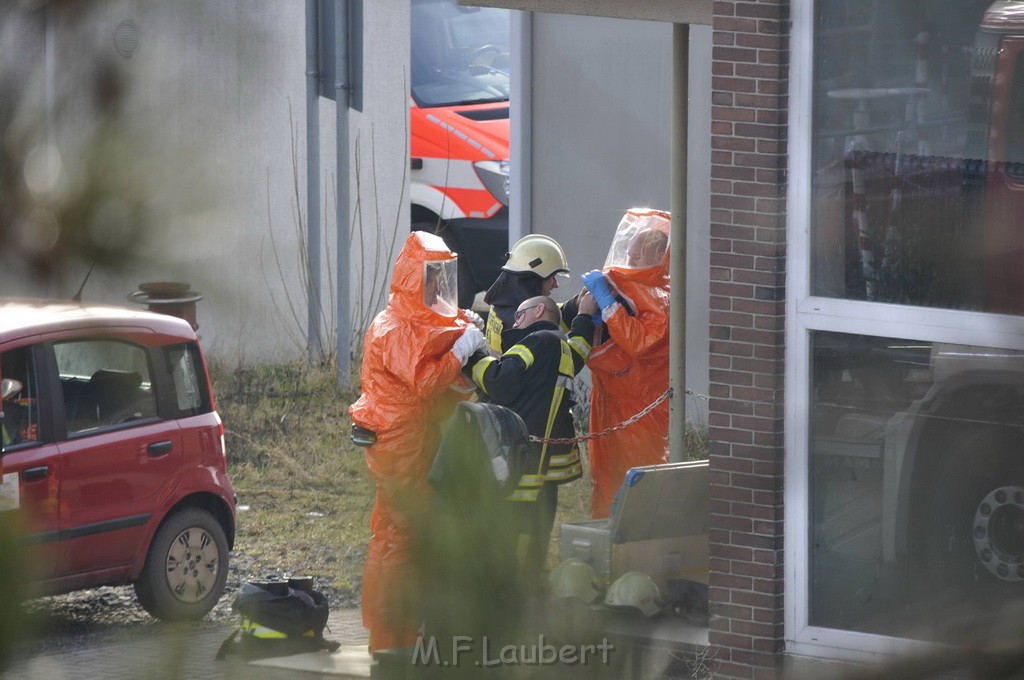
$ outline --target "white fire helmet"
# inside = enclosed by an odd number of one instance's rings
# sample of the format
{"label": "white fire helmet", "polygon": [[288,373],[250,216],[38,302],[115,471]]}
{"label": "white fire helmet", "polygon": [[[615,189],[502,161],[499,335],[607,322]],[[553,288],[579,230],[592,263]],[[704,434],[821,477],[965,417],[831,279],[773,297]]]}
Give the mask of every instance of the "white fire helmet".
{"label": "white fire helmet", "polygon": [[638,610],[646,617],[653,617],[662,611],[661,595],[657,586],[648,575],[634,571],[625,573],[615,580],[608,589],[605,600],[605,604],[613,607],[630,608]]}
{"label": "white fire helmet", "polygon": [[591,565],[579,558],[573,557],[561,562],[552,569],[549,575],[550,594],[552,598],[575,598],[589,604],[595,601],[600,593],[594,570]]}
{"label": "white fire helmet", "polygon": [[508,255],[508,259],[502,269],[511,272],[532,272],[545,279],[555,274],[567,277],[569,273],[569,266],[563,249],[555,240],[550,237],[540,234],[528,234],[515,243]]}
{"label": "white fire helmet", "polygon": [[458,310],[458,282],[457,277],[458,273],[457,260],[454,256],[450,259],[428,261],[424,263],[424,297],[423,301],[426,306],[439,314],[448,317],[456,317]]}
{"label": "white fire helmet", "polygon": [[669,213],[664,211],[644,208],[634,208],[627,211],[616,229],[604,266],[634,269],[640,269],[658,265],[663,262],[669,246],[671,226],[671,218]]}
{"label": "white fire helmet", "polygon": [[0,398],[6,399],[7,398],[15,395],[20,392],[23,386],[20,381],[12,379],[2,379],[0,382]]}

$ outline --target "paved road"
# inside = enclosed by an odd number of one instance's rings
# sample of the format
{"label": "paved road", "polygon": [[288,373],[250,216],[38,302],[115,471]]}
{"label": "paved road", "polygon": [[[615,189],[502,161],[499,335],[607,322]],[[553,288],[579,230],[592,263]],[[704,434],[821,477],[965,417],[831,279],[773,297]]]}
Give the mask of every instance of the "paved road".
{"label": "paved road", "polygon": [[[302,671],[254,666],[236,655],[217,662],[215,656],[221,644],[235,628],[231,624],[173,625],[159,623],[148,626],[131,626],[58,651],[36,651],[29,644],[17,654],[13,665],[1,677],[5,680],[216,680],[228,679],[249,680],[295,680],[337,677]],[[333,611],[324,637],[349,645],[365,645],[367,638],[357,609]]]}

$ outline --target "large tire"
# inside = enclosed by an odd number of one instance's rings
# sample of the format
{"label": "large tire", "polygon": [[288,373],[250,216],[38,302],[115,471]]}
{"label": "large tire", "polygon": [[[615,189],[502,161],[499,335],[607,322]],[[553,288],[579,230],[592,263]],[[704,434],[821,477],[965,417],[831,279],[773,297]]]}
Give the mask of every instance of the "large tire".
{"label": "large tire", "polygon": [[223,593],[227,577],[229,550],[224,529],[212,514],[199,508],[186,508],[175,513],[167,519],[154,536],[142,573],[134,585],[137,596],[144,609],[156,618],[168,621],[200,619],[213,608]]}
{"label": "large tire", "polygon": [[[458,306],[463,309],[471,308],[479,287],[465,256],[460,254],[458,260]],[[436,234],[442,237],[446,244],[452,252],[459,253],[459,245],[447,222],[436,219],[428,220],[413,221],[411,227],[412,231],[425,231]]]}
{"label": "large tire", "polygon": [[1024,592],[1024,434],[1018,427],[970,426],[951,438],[948,451],[953,454],[946,458],[928,504],[926,556],[939,577],[966,592],[1014,590]]}

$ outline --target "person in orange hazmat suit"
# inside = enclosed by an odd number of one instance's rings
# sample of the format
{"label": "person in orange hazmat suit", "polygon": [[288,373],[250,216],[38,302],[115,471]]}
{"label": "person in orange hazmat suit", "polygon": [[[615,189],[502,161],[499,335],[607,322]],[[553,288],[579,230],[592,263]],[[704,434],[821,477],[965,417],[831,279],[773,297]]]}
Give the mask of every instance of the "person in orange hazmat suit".
{"label": "person in orange hazmat suit", "polygon": [[[630,209],[620,221],[603,270],[590,271],[581,278],[600,308],[603,327],[595,332],[593,349],[588,362],[592,379],[590,432],[598,432],[625,421],[652,403],[667,390],[669,377],[669,244],[671,219],[669,213],[651,209]],[[630,468],[668,462],[669,405],[667,400],[650,413],[619,431],[591,440],[589,447],[590,468],[593,481],[591,511],[594,518],[609,517],[614,496]]]}
{"label": "person in orange hazmat suit", "polygon": [[375,432],[376,440],[366,449],[366,461],[378,490],[370,521],[372,534],[365,564],[362,598],[363,622],[370,632],[369,651],[413,646],[419,623],[415,605],[420,587],[418,569],[411,561],[412,523],[425,512],[429,504],[428,474],[440,440],[440,422],[450,416],[456,403],[473,391],[460,371],[474,351],[487,349],[483,334],[457,306],[457,259],[439,236],[419,231],[409,235],[395,263],[387,307],[376,316],[365,334],[361,376],[363,395],[348,409],[354,424]]}

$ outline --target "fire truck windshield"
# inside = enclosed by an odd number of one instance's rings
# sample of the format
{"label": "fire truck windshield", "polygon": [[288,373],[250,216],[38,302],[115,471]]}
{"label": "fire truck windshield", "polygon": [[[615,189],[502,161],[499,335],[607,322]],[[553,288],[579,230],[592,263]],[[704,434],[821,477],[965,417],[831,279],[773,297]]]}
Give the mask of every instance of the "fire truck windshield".
{"label": "fire truck windshield", "polygon": [[510,11],[502,9],[457,6],[456,0],[413,0],[411,7],[411,93],[418,106],[431,107],[508,101],[510,84],[509,75]]}

